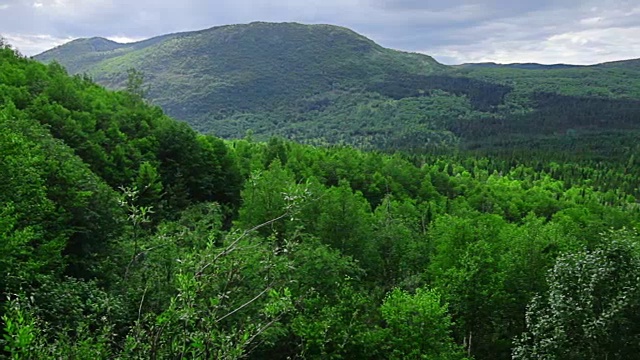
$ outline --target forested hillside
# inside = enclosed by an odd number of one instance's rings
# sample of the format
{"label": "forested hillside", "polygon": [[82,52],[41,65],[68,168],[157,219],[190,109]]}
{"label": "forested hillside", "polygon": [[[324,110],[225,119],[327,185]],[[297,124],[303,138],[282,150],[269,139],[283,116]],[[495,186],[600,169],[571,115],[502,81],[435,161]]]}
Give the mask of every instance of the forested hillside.
{"label": "forested hillside", "polygon": [[[515,153],[489,157],[466,154],[385,154],[344,147],[312,147],[275,138],[260,143],[249,137],[231,142],[198,133],[145,103],[133,78],[128,91],[109,92],[84,76],[70,76],[57,64],[46,65],[24,58],[5,45],[0,51],[0,297],[2,339],[0,356],[15,359],[241,359],[631,359],[640,351],[640,248],[639,166],[634,154],[613,163],[591,159],[557,162]],[[477,107],[491,106],[495,98],[477,96]],[[462,79],[471,89],[484,87],[483,82]]]}
{"label": "forested hillside", "polygon": [[[112,88],[125,88],[129,68],[144,74],[148,99],[174,117],[187,122],[197,130],[226,138],[243,138],[249,129],[257,140],[265,140],[274,135],[313,145],[353,145],[363,149],[433,153],[449,152],[454,149],[471,150],[479,155],[535,151],[539,156],[559,161],[569,158],[615,160],[629,157],[635,150],[640,130],[640,69],[636,60],[589,66],[522,64],[474,64],[452,67],[442,65],[426,55],[404,53],[383,48],[372,41],[345,28],[327,25],[254,23],[217,27],[201,31],[167,35],[131,44],[119,44],[100,38],[80,39],[39,55],[37,59],[45,62],[58,61],[76,75],[86,73],[99,83]],[[599,145],[613,140],[621,144],[616,147]]]}

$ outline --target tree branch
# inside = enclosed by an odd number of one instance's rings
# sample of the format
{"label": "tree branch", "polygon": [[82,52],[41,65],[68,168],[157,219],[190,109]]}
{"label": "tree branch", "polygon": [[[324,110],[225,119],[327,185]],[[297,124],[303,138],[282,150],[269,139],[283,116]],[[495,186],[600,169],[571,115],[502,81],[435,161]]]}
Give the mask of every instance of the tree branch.
{"label": "tree branch", "polygon": [[228,317],[234,314],[248,306],[257,300],[268,291],[272,289],[272,285],[270,285],[266,288],[260,293],[253,298],[237,308],[223,316],[215,321],[216,324]]}

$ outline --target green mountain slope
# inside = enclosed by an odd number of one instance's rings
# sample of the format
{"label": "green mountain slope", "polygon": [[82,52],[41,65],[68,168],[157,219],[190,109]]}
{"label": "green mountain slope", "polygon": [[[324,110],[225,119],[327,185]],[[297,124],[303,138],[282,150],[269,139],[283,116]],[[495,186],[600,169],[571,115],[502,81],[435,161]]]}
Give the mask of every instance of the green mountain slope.
{"label": "green mountain slope", "polygon": [[[444,66],[428,56],[386,49],[349,29],[327,25],[305,25],[293,23],[254,23],[217,27],[201,31],[167,35],[131,44],[118,44],[99,38],[77,40],[37,56],[42,62],[58,61],[73,73],[87,73],[98,82],[112,88],[123,88],[126,83],[128,69],[135,68],[146,74],[149,100],[177,118],[186,121],[197,130],[228,138],[244,137],[248,129],[261,139],[276,135],[311,144],[349,144],[367,148],[425,151],[462,146],[468,149],[497,149],[526,148],[542,142],[544,148],[572,151],[582,137],[590,142],[595,134],[606,133],[635,143],[630,136],[640,125],[636,118],[640,93],[640,69],[631,61],[590,66],[545,66],[534,64]],[[601,149],[584,148],[580,151],[602,153]]]}

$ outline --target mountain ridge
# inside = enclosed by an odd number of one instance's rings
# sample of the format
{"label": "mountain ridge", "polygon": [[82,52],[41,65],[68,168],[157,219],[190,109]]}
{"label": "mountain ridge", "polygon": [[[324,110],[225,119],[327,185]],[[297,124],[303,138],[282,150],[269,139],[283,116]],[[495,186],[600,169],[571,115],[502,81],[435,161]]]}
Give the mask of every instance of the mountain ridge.
{"label": "mountain ridge", "polygon": [[559,69],[582,68],[615,67],[622,67],[626,68],[631,67],[640,67],[640,59],[634,58],[633,59],[629,59],[605,62],[587,65],[582,65],[562,63],[551,64],[531,63],[533,62],[521,63],[503,63],[489,62],[469,63],[465,63],[458,65],[451,65],[452,67],[467,68],[511,68],[529,70],[548,70]]}
{"label": "mountain ridge", "polygon": [[[103,49],[96,49],[93,47],[92,52],[97,53],[103,53],[118,49],[135,50],[139,50],[154,45],[163,41],[179,38],[209,34],[218,31],[230,30],[248,28],[258,26],[281,26],[310,27],[318,29],[324,28],[325,29],[343,31],[353,36],[369,43],[376,48],[390,50],[400,53],[417,55],[426,57],[436,63],[438,62],[432,57],[428,55],[419,53],[393,49],[386,49],[376,43],[372,40],[363,36],[348,28],[342,26],[327,24],[313,24],[309,25],[296,22],[286,22],[276,23],[258,21],[245,24],[233,24],[216,26],[200,30],[178,32],[155,36],[143,40],[127,43],[121,43],[98,36],[87,38],[79,38],[45,51],[32,57],[42,62],[50,62],[54,58],[68,64],[71,62],[63,57],[69,55],[60,51],[79,45],[92,45],[96,42],[113,44],[113,48]],[[72,73],[77,71],[70,70]]]}
{"label": "mountain ridge", "polygon": [[584,67],[588,65],[577,65],[560,63],[554,64],[527,63],[507,63],[485,62],[480,63],[465,63],[458,65],[452,65],[455,67],[467,68],[471,68],[475,67],[478,68],[482,67],[487,68],[511,68],[531,70],[550,69],[560,69],[575,68]]}

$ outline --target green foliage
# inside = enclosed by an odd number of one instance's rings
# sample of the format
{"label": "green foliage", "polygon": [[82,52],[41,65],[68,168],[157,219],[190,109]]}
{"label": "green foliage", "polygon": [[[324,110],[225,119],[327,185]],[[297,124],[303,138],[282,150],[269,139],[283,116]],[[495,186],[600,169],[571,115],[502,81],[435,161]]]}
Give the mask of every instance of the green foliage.
{"label": "green foliage", "polygon": [[[2,318],[4,325],[4,341],[0,342],[4,344],[4,350],[10,359],[49,359],[62,357],[80,359],[110,358],[112,354],[109,342],[113,328],[107,324],[95,324],[102,327],[98,330],[90,331],[90,325],[82,324],[74,329],[74,336],[70,336],[64,331],[58,332],[54,329],[49,328],[47,324],[39,320],[35,311],[33,303],[23,297],[14,297],[7,303],[8,311]],[[58,335],[55,339],[51,337]]]}
{"label": "green foliage", "polygon": [[455,345],[450,335],[451,321],[447,313],[447,306],[442,304],[438,293],[432,290],[417,289],[414,295],[396,289],[387,296],[381,307],[382,316],[386,324],[382,348],[388,352],[386,358],[391,359],[464,359],[461,349]]}
{"label": "green foliage", "polygon": [[33,356],[33,351],[32,347],[36,337],[36,329],[35,324],[22,309],[20,309],[16,300],[11,305],[10,312],[2,316],[2,320],[5,328],[4,341],[2,342],[4,346],[3,350],[10,354],[10,359],[20,359],[26,357]]}
{"label": "green foliage", "polygon": [[[113,188],[135,185],[141,190],[149,185],[153,185],[154,194],[143,194],[148,205],[153,205],[158,211],[183,209],[193,203],[216,200],[228,204],[237,204],[241,182],[236,173],[234,160],[220,140],[200,135],[185,125],[177,123],[164,115],[159,108],[149,106],[140,101],[131,102],[131,96],[140,96],[142,76],[138,71],[131,72],[132,84],[136,89],[128,89],[138,94],[107,92],[86,78],[77,76],[70,79],[62,67],[56,63],[45,66],[18,57],[9,50],[3,50],[2,54],[4,70],[2,74],[15,74],[3,80],[1,93],[4,105],[16,108],[8,116],[30,121],[34,120],[47,127],[54,137],[63,141],[98,175]],[[161,178],[146,179],[134,177],[151,175],[150,171],[155,171]],[[151,179],[155,184],[136,184]],[[209,174],[202,177],[195,172]],[[160,182],[164,192],[158,191]],[[24,95],[22,89],[31,89]]]}
{"label": "green foliage", "polygon": [[[313,359],[324,359],[363,358],[369,356],[368,348],[373,347],[368,338],[369,328],[367,318],[374,315],[368,298],[365,293],[357,289],[356,279],[346,276],[333,283],[330,290],[312,287],[299,307],[297,315],[293,320],[291,325],[292,331],[299,341],[297,353],[306,358]],[[322,271],[334,271],[335,264],[325,263]]]}
{"label": "green foliage", "polygon": [[3,156],[1,164],[4,180],[1,198],[14,212],[13,216],[8,215],[10,233],[6,235],[17,240],[32,232],[35,236],[26,246],[33,248],[36,255],[31,260],[31,265],[43,271],[59,268],[63,256],[67,257],[70,266],[68,270],[73,272],[75,267],[86,267],[91,265],[84,262],[89,254],[95,256],[101,254],[108,239],[117,235],[123,230],[118,222],[121,216],[117,207],[115,193],[78,158],[66,145],[53,139],[50,134],[36,123],[25,118],[23,114],[10,104],[2,112],[4,118],[0,117],[0,125],[4,138],[1,145]]}

